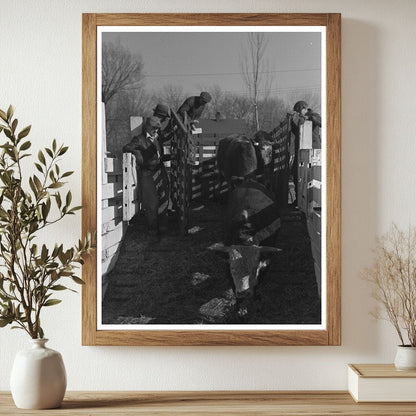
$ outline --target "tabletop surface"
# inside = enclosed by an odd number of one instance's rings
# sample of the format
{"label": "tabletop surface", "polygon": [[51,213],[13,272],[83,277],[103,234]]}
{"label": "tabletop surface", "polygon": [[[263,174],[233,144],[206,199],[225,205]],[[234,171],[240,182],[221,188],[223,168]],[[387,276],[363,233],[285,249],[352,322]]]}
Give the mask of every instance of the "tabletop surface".
{"label": "tabletop surface", "polygon": [[332,415],[367,415],[371,416],[416,415],[416,403],[356,403],[346,391],[298,391],[294,392],[284,391],[240,391],[236,392],[224,391],[201,391],[187,392],[183,391],[165,392],[153,392],[125,391],[123,392],[67,392],[61,408],[41,411],[17,409],[9,392],[0,392],[0,415],[37,415],[41,414],[49,416],[64,415],[110,415],[115,416],[138,415],[160,415],[179,416],[186,415],[274,415],[313,415],[317,416]]}

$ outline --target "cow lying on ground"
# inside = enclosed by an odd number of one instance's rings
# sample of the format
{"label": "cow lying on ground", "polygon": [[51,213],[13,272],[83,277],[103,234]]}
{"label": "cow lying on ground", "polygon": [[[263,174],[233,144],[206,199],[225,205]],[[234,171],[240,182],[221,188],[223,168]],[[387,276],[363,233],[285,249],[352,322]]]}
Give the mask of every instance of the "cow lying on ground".
{"label": "cow lying on ground", "polygon": [[242,316],[247,314],[247,309],[253,297],[259,278],[259,273],[269,265],[271,257],[281,249],[274,247],[276,234],[280,227],[280,220],[279,211],[271,194],[263,185],[254,180],[250,179],[241,182],[230,191],[224,219],[224,243],[217,243],[208,248],[210,249],[228,254],[229,271],[233,284],[234,291],[237,299],[237,313]]}

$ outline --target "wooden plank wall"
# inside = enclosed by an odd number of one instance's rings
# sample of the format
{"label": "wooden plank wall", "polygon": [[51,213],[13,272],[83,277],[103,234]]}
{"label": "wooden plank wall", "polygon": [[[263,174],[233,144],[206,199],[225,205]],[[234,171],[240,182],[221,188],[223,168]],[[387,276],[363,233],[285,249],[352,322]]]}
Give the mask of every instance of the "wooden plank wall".
{"label": "wooden plank wall", "polygon": [[101,251],[102,294],[104,297],[108,282],[108,274],[114,266],[119,252],[119,248],[126,228],[123,222],[123,207],[122,203],[123,199],[122,165],[119,159],[110,156],[106,149],[105,109],[103,104],[102,115],[103,113],[102,136],[102,156],[101,161],[102,165],[101,220]]}
{"label": "wooden plank wall", "polygon": [[277,199],[278,205],[282,208],[287,207],[288,203],[289,183],[289,177],[290,173],[289,169],[290,151],[290,145],[292,140],[291,125],[291,119],[289,114],[271,133],[274,142],[273,149],[274,154],[273,179],[272,187]]}
{"label": "wooden plank wall", "polygon": [[315,272],[318,290],[321,295],[321,214],[322,200],[321,196],[322,178],[321,149],[312,149],[312,121],[306,121],[300,130],[300,138],[298,185],[298,205],[300,210],[305,213],[311,245],[311,249],[314,262]]}
{"label": "wooden plank wall", "polygon": [[138,180],[136,165],[136,160],[135,156],[131,153],[123,153],[122,169],[123,181],[123,214],[122,219],[126,222],[130,221],[135,214],[139,211],[140,207],[140,202]]}

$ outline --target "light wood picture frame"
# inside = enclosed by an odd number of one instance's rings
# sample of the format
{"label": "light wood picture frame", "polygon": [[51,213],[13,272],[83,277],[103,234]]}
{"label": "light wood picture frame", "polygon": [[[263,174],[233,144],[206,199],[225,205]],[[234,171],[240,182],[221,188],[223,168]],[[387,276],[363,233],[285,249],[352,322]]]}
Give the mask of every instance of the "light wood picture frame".
{"label": "light wood picture frame", "polygon": [[[114,14],[91,13],[82,15],[82,163],[83,169],[82,192],[82,234],[95,229],[100,236],[102,226],[98,212],[101,208],[100,194],[97,190],[101,172],[98,141],[102,121],[97,91],[102,92],[97,80],[100,46],[97,39],[100,27],[138,27],[142,28],[151,27],[194,27],[195,31],[204,27],[219,27],[223,28],[244,27],[247,32],[261,28],[272,29],[278,27],[321,28],[325,47],[321,70],[325,87],[322,97],[322,133],[325,137],[324,165],[322,169],[322,188],[325,201],[322,221],[322,235],[326,235],[322,242],[322,257],[319,261],[319,274],[322,265],[322,283],[321,294],[322,310],[320,326],[279,326],[275,329],[262,324],[248,330],[244,325],[216,327],[192,325],[186,328],[149,326],[149,328],[123,327],[106,326],[99,322],[102,299],[101,284],[97,263],[102,261],[101,247],[98,243],[98,250],[85,261],[82,273],[85,284],[82,291],[82,345],[109,345],[184,345],[188,346],[295,345],[341,345],[341,339],[341,127],[341,15],[336,13],[303,14]],[[314,187],[312,181],[304,186]]]}

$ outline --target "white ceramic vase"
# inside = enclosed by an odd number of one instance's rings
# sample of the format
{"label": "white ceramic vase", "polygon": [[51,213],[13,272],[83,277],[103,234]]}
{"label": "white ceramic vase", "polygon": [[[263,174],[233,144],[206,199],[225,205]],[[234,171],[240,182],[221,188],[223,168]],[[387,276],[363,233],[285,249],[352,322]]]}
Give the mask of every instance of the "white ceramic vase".
{"label": "white ceramic vase", "polygon": [[396,356],[394,362],[396,369],[400,371],[416,371],[416,347],[406,346],[398,346]]}
{"label": "white ceramic vase", "polygon": [[24,409],[45,409],[56,408],[61,405],[66,389],[66,374],[64,364],[60,353],[46,347],[47,339],[31,339],[31,349],[18,352],[13,365],[10,381],[11,391],[16,407]]}

